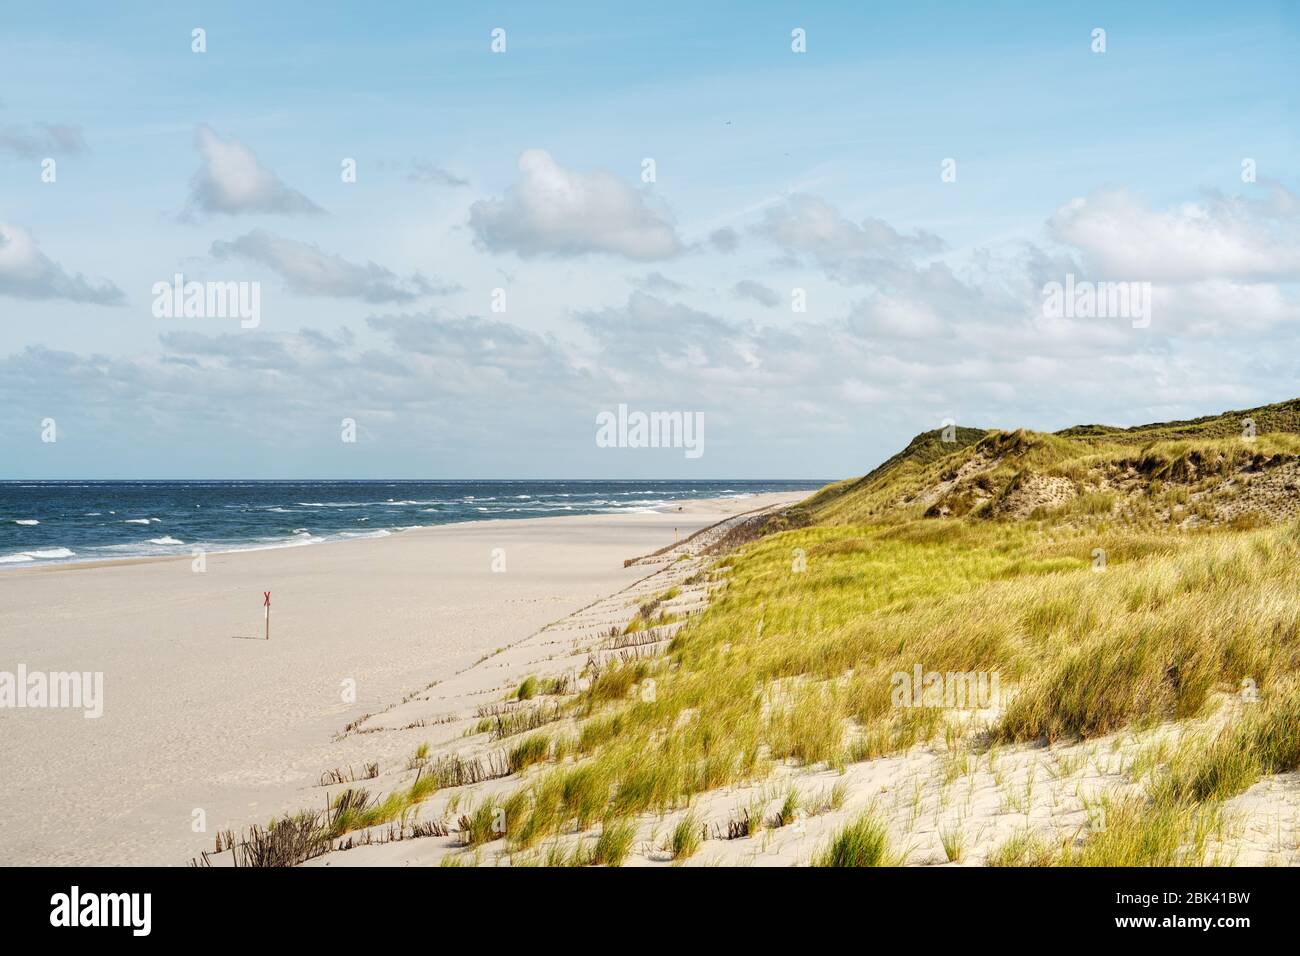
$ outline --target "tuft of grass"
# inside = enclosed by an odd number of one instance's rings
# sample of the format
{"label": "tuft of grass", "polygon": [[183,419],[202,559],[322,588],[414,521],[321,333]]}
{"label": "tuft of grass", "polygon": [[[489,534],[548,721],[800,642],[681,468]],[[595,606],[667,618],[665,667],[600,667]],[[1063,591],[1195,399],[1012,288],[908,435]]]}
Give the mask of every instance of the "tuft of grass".
{"label": "tuft of grass", "polygon": [[678,821],[673,830],[666,848],[670,853],[672,861],[679,862],[689,858],[697,852],[701,843],[702,825],[693,811],[687,813]]}
{"label": "tuft of grass", "polygon": [[800,796],[798,791],[792,784],[786,792],[781,805],[776,812],[772,822],[775,829],[786,826],[796,821],[800,805]]}
{"label": "tuft of grass", "polygon": [[590,854],[585,861],[588,865],[621,866],[630,853],[635,837],[635,828],[630,821],[607,821]]}
{"label": "tuft of grass", "polygon": [[1119,798],[1104,797],[1101,802],[1100,826],[1078,847],[1065,846],[1058,860],[1063,865],[1091,867],[1160,867],[1205,865],[1211,839],[1223,829],[1222,809],[1215,804],[1199,805],[1133,797]]}
{"label": "tuft of grass", "polygon": [[833,836],[829,844],[815,859],[814,865],[820,867],[875,867],[896,865],[897,861],[891,853],[887,832],[883,823],[872,812],[868,811],[861,814]]}
{"label": "tuft of grass", "polygon": [[963,859],[965,844],[965,835],[961,823],[957,822],[947,827],[941,827],[939,833],[946,859],[953,863],[958,863]]}
{"label": "tuft of grass", "polygon": [[986,866],[1005,867],[1040,867],[1053,865],[1058,859],[1057,850],[1027,829],[1014,834],[988,855],[984,862]]}
{"label": "tuft of grass", "polygon": [[509,751],[507,755],[507,765],[511,774],[517,774],[531,766],[546,761],[550,751],[550,741],[544,734],[535,734],[527,737]]}
{"label": "tuft of grass", "polygon": [[462,816],[459,822],[462,841],[466,846],[475,847],[505,836],[509,821],[505,811],[495,800],[489,799],[479,804],[472,813]]}
{"label": "tuft of grass", "polygon": [[517,689],[516,695],[516,699],[520,701],[530,700],[536,695],[538,683],[536,677],[530,675],[524,679]]}
{"label": "tuft of grass", "polygon": [[1300,769],[1300,682],[1293,682],[1273,694],[1267,702],[1246,705],[1246,712],[1237,720],[1226,725],[1208,745],[1196,736],[1182,744],[1171,759],[1164,775],[1157,777],[1153,787],[1153,797],[1157,802],[1222,801],[1246,790],[1263,776]]}

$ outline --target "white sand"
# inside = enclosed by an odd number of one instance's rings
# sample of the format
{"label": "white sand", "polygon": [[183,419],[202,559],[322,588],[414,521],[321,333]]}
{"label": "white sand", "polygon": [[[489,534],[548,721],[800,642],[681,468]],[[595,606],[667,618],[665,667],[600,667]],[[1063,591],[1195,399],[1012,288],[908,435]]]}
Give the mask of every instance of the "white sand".
{"label": "white sand", "polygon": [[[623,567],[624,559],[646,554],[730,514],[803,497],[798,493],[689,503],[680,512],[476,522],[314,547],[208,556],[206,574],[193,573],[189,558],[0,573],[0,670],[103,671],[104,717],[87,721],[79,711],[0,709],[0,864],[180,864],[211,844],[216,831],[243,826],[325,801],[321,772],[377,759],[384,767],[409,755],[411,734],[338,734],[351,720],[384,710],[433,681],[450,678],[495,649],[511,644],[655,570],[645,566]],[[263,590],[274,592],[271,641],[261,641]],[[492,573],[492,550],[505,551],[506,573]],[[194,811],[206,813],[206,833],[194,832]],[[345,681],[355,681],[356,703],[343,701]]]}

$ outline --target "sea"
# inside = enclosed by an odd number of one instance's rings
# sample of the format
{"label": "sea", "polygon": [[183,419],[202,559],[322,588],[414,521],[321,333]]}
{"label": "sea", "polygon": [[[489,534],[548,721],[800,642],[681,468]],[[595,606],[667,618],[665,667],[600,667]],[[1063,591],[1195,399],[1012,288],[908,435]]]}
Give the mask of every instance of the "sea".
{"label": "sea", "polygon": [[186,554],[313,546],[335,541],[398,534],[414,529],[465,521],[593,514],[643,513],[669,509],[677,500],[749,496],[771,492],[816,490],[824,481],[576,480],[489,481],[475,480],[412,481],[0,481],[0,571],[58,563]]}

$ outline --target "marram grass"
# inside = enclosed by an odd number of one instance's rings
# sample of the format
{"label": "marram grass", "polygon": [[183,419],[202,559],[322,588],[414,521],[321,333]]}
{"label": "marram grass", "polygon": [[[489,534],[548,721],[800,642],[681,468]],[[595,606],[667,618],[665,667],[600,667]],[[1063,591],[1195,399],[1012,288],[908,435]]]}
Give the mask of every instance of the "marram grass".
{"label": "marram grass", "polygon": [[[549,769],[527,786],[529,818],[517,839],[529,842],[613,816],[669,812],[703,791],[763,779],[776,764],[837,767],[921,743],[945,725],[942,709],[897,707],[891,697],[891,676],[920,664],[926,671],[998,673],[1009,700],[991,732],[995,740],[1026,741],[1099,736],[1141,722],[1209,714],[1216,693],[1231,692],[1248,680],[1260,688],[1276,687],[1299,667],[1293,648],[1300,644],[1300,593],[1290,583],[1300,556],[1300,538],[1295,523],[1264,530],[1187,533],[1161,542],[1144,530],[1105,529],[1100,538],[1050,526],[929,519],[908,524],[803,528],[762,539],[739,552],[713,604],[676,635],[667,658],[612,666],[600,673],[579,701],[578,762]],[[1105,542],[1110,560],[1099,572],[1090,557],[1094,539]],[[792,570],[798,549],[805,555],[804,570]]]}

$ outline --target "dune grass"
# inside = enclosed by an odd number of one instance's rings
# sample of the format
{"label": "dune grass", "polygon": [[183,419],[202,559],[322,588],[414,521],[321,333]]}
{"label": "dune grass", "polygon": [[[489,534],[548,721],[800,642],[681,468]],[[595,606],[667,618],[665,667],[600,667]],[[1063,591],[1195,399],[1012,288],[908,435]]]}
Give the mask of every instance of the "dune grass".
{"label": "dune grass", "polygon": [[[1065,856],[1030,845],[1008,847],[1005,859],[1066,862],[1169,860],[1172,834],[1201,834],[1191,803],[1228,797],[1264,774],[1297,767],[1298,698],[1280,693],[1298,666],[1291,649],[1300,642],[1300,596],[1290,584],[1300,552],[1296,523],[1259,531],[1187,533],[1167,542],[1142,531],[1107,527],[1096,538],[1056,526],[931,519],[880,526],[807,527],[762,539],[735,556],[726,588],[671,643],[668,657],[607,666],[575,701],[577,761],[556,762],[549,737],[535,732],[507,752],[508,772],[547,768],[518,790],[508,836],[512,848],[526,848],[549,836],[681,808],[700,792],[763,780],[777,764],[838,767],[923,742],[946,725],[944,710],[896,706],[891,697],[891,675],[921,667],[939,673],[996,672],[1015,695],[991,730],[993,739],[1012,742],[1104,735],[1138,722],[1211,713],[1215,692],[1234,691],[1245,680],[1262,689],[1262,702],[1212,743],[1161,770],[1158,785],[1171,791],[1147,806],[1141,834],[1136,807],[1118,809],[1119,826]],[[349,830],[396,817],[412,799],[405,790],[375,805],[345,808],[340,826]],[[1088,556],[1099,539],[1112,555],[1104,573],[1096,573]],[[806,569],[794,572],[789,556],[795,547],[807,554]],[[945,839],[945,854],[960,857],[960,844]]]}
{"label": "dune grass", "polygon": [[820,867],[877,867],[898,865],[900,861],[891,850],[885,825],[872,813],[868,811],[859,815],[833,836],[826,847],[815,858],[813,865]]}
{"label": "dune grass", "polygon": [[1210,840],[1223,833],[1222,810],[1217,804],[1198,804],[1157,798],[1152,800],[1137,796],[1124,797],[1106,797],[1101,800],[1100,826],[1079,846],[1065,845],[1053,862],[1061,865],[1095,867],[1146,867],[1201,866],[1213,861],[1208,859]]}
{"label": "dune grass", "polygon": [[678,822],[673,829],[667,847],[674,862],[680,862],[693,856],[698,850],[700,846],[702,825],[698,817],[692,812],[688,812]]}
{"label": "dune grass", "polygon": [[[899,672],[996,673],[1015,694],[991,731],[996,741],[1051,741],[1103,735],[1137,722],[1208,714],[1216,692],[1234,690],[1246,679],[1263,688],[1276,687],[1298,667],[1290,648],[1300,641],[1300,595],[1290,583],[1300,552],[1297,524],[1247,532],[1190,532],[1165,540],[1142,529],[1108,527],[1092,534],[1047,523],[1008,523],[926,519],[887,525],[807,527],[760,539],[735,556],[725,588],[671,643],[668,656],[608,666],[577,699],[579,761],[551,767],[526,787],[528,818],[515,838],[521,845],[605,818],[672,811],[709,789],[763,780],[776,765],[840,767],[922,742],[945,726],[945,710],[898,706],[891,698],[891,677]],[[1104,573],[1095,573],[1090,556],[1099,541],[1111,554]],[[806,554],[806,569],[794,572],[790,555],[796,547]]]}
{"label": "dune grass", "polygon": [[[1263,472],[1300,457],[1300,436],[1275,430],[1300,426],[1300,402],[1257,411],[1258,438],[1243,442],[1234,416],[1126,430],[1087,425],[1054,435],[958,429],[953,443],[930,432],[871,475],[825,488],[714,566],[711,604],[685,620],[664,655],[588,668],[586,687],[562,704],[495,713],[479,729],[504,736],[572,716],[577,728],[560,739],[534,732],[506,752],[504,773],[530,773],[513,796],[507,840],[521,852],[552,836],[600,827],[616,845],[634,814],[676,812],[709,790],[761,782],[778,766],[834,769],[912,747],[951,730],[955,707],[920,706],[895,694],[898,675],[996,675],[1004,697],[988,731],[993,744],[1085,739],[1167,719],[1203,718],[1244,685],[1259,689],[1260,701],[1203,746],[1150,762],[1150,794],[1106,807],[1107,829],[1059,846],[1025,834],[1009,840],[989,858],[994,863],[1152,864],[1200,859],[1218,826],[1217,804],[1262,776],[1299,766],[1300,593],[1292,580],[1300,557],[1300,521],[1262,527],[1245,511],[1228,522],[1220,510]],[[893,861],[880,821],[864,814],[842,829],[819,860]],[[1009,520],[989,520],[1036,481],[1069,490],[1064,499]],[[678,595],[666,590],[641,607],[626,628],[631,633],[673,620],[660,605]],[[971,508],[961,517],[930,517],[935,490],[963,488]],[[402,812],[408,793],[374,806],[346,807],[349,827]],[[520,702],[551,690],[529,676],[513,695]],[[949,860],[961,858],[963,838],[955,830],[942,840]],[[791,797],[773,819],[778,827],[794,819],[799,801]],[[431,779],[454,786],[445,769]],[[469,776],[501,771],[470,767]]]}
{"label": "dune grass", "polygon": [[1244,705],[1241,717],[1227,724],[1209,741],[1194,736],[1177,749],[1162,774],[1157,775],[1152,785],[1154,799],[1166,803],[1226,800],[1246,790],[1264,776],[1300,769],[1300,682],[1293,679],[1276,690]]}
{"label": "dune grass", "polygon": [[582,859],[585,865],[621,866],[631,851],[635,837],[635,828],[631,823],[624,821],[607,821],[590,854]]}

